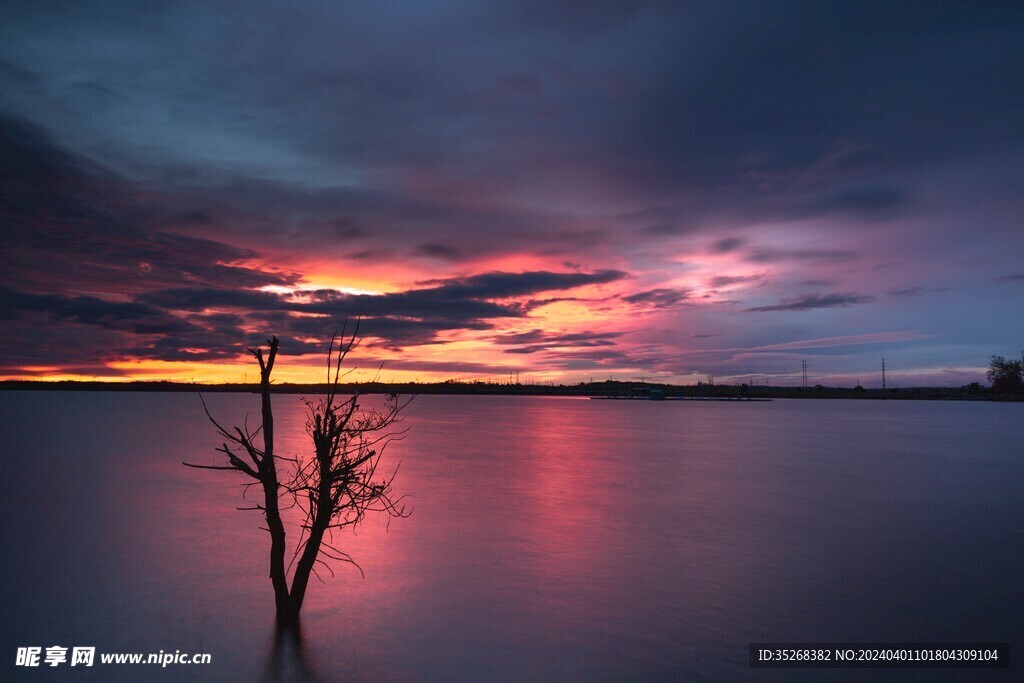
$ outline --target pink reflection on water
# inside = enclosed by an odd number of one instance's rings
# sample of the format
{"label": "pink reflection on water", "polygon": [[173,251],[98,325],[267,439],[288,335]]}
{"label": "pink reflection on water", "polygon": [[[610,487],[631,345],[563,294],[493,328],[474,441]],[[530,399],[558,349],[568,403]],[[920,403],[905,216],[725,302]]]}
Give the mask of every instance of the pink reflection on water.
{"label": "pink reflection on water", "polygon": [[[960,623],[980,630],[982,615],[994,640],[1011,622],[1012,604],[976,592],[960,600],[931,600],[949,580],[964,585],[1012,586],[1017,578],[993,561],[1013,554],[991,540],[1020,517],[1008,491],[1018,489],[1021,469],[994,426],[1005,423],[1000,406],[857,406],[857,415],[832,402],[716,405],[498,397],[420,397],[409,412],[410,437],[385,454],[386,463],[403,462],[394,488],[410,496],[414,515],[387,526],[380,517],[335,540],[365,568],[366,578],[344,564],[310,588],[304,615],[304,658],[276,645],[267,557],[269,542],[256,512],[240,512],[242,480],[223,473],[186,470],[181,460],[214,462],[215,435],[192,396],[120,394],[77,402],[60,429],[13,438],[8,474],[21,488],[6,491],[33,521],[21,542],[35,553],[18,561],[45,578],[46,599],[17,598],[16,612],[49,634],[96,638],[121,651],[190,650],[215,653],[211,679],[289,679],[304,667],[320,680],[631,679],[640,671],[661,679],[681,671],[711,679],[743,679],[745,668],[731,668],[733,646],[774,637],[798,639],[809,630],[832,639],[878,633],[892,639]],[[278,442],[284,455],[309,453],[303,406],[296,396],[275,396]],[[232,424],[259,410],[254,395],[209,395],[217,418]],[[43,473],[66,506],[44,505],[34,484]],[[20,399],[31,416],[49,410],[43,396]],[[864,416],[870,417],[875,435],[859,444]],[[38,585],[18,574],[18,587]],[[939,563],[941,576],[922,569]]]}

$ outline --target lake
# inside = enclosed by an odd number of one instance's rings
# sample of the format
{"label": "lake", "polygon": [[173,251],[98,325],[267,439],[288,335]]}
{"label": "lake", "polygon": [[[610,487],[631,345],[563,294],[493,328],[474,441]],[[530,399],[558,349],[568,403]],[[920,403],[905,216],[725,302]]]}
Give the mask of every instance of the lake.
{"label": "lake", "polygon": [[[217,436],[192,393],[0,392],[3,458],[0,498],[4,522],[2,578],[4,680],[317,680],[321,681],[802,680],[1021,680],[1020,667],[1001,670],[771,670],[747,668],[749,642],[1006,642],[1019,663],[1024,620],[1024,403],[795,400],[754,403],[593,401],[575,398],[419,396],[407,410],[408,437],[385,451],[384,467],[402,463],[394,486],[414,508],[408,519],[375,519],[335,539],[366,571],[341,564],[312,584],[304,607],[302,645],[275,643],[272,590],[267,575],[268,538],[257,512],[235,510],[248,504],[235,473],[185,469],[182,460],[217,465]],[[207,652],[210,665],[102,665],[35,670],[13,666],[18,646],[95,646],[98,652]],[[298,396],[274,396],[279,454],[308,453],[303,405]],[[224,423],[258,422],[258,396],[211,393],[209,408]]]}

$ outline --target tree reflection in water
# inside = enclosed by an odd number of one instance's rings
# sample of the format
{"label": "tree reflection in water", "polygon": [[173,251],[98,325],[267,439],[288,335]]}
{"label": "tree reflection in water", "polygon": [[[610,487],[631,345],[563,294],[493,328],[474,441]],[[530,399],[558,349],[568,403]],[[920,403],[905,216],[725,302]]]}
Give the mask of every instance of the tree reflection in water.
{"label": "tree reflection in water", "polygon": [[267,660],[264,679],[269,683],[297,681],[304,683],[327,683],[316,671],[311,662],[307,646],[302,634],[301,624],[279,625],[275,628],[272,643]]}

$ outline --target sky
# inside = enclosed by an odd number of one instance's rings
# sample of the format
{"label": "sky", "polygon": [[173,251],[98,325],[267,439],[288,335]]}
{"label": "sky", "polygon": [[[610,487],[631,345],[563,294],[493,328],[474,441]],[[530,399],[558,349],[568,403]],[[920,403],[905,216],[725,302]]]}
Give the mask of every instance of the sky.
{"label": "sky", "polygon": [[603,380],[799,385],[803,360],[812,384],[880,387],[883,357],[889,386],[957,386],[984,379],[990,354],[1020,357],[1024,342],[1024,5],[1007,2],[647,2],[622,0],[486,2],[33,2],[5,2],[0,51],[0,379],[252,381],[257,371],[244,349],[281,337],[277,381],[320,381],[330,335],[358,317],[362,339],[351,379],[564,382]]}

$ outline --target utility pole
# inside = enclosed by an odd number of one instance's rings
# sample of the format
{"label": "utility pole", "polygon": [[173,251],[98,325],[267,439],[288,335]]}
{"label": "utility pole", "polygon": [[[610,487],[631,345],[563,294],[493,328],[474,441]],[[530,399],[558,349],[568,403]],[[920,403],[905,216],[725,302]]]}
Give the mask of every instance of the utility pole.
{"label": "utility pole", "polygon": [[886,369],[885,360],[883,356],[882,361],[882,384],[883,392],[886,388]]}
{"label": "utility pole", "polygon": [[807,361],[802,359],[802,387],[806,389],[808,384],[807,367]]}

